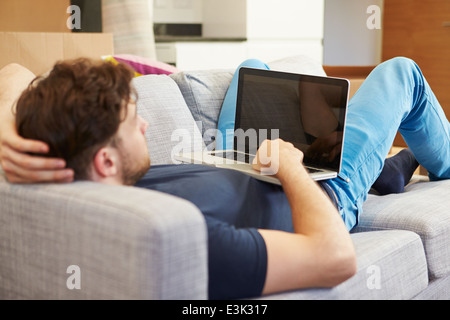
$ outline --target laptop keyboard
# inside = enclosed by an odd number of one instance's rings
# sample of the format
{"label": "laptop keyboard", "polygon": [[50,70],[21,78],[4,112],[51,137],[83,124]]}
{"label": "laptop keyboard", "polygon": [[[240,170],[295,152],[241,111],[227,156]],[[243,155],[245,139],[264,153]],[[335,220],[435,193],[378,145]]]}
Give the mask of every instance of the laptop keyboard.
{"label": "laptop keyboard", "polygon": [[307,171],[310,173],[322,172],[322,170],[316,169],[310,167],[306,167]]}
{"label": "laptop keyboard", "polygon": [[252,163],[254,156],[249,154],[239,153],[235,151],[220,151],[216,152],[212,152],[211,155],[212,155],[232,160],[243,162],[250,164]]}
{"label": "laptop keyboard", "polygon": [[[216,156],[221,157],[232,160],[244,162],[248,164],[251,164],[254,157],[254,155],[239,153],[235,151],[219,151],[217,152],[212,152],[211,154]],[[311,173],[323,172],[323,170],[317,169],[310,167],[305,167],[308,172]]]}

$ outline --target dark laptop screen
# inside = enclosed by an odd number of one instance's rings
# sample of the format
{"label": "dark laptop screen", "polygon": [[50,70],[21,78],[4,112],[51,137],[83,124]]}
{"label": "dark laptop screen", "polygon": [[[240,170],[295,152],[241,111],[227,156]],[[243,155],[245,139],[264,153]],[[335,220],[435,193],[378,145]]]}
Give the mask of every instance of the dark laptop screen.
{"label": "dark laptop screen", "polygon": [[322,77],[246,68],[241,68],[240,72],[236,113],[234,146],[239,151],[254,154],[262,140],[279,138],[292,143],[304,153],[304,165],[339,171],[340,164],[348,94],[348,80]]}

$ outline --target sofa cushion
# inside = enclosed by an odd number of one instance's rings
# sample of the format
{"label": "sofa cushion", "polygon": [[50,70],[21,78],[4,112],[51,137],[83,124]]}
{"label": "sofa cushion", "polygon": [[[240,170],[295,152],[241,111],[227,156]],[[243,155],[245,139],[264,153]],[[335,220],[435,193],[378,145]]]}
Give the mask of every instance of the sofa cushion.
{"label": "sofa cushion", "polygon": [[419,234],[423,242],[428,264],[430,279],[440,278],[450,273],[450,200],[449,194],[450,190],[450,180],[435,182],[423,182],[415,183],[407,187],[404,193],[400,194],[393,194],[385,196],[370,195],[364,205],[358,226],[353,230],[356,232],[392,229],[409,230]]}
{"label": "sofa cushion", "polygon": [[173,159],[172,155],[179,152],[202,151],[204,147],[202,137],[177,85],[171,78],[165,75],[146,75],[134,79],[133,82],[138,94],[138,103],[137,101],[138,114],[146,120],[149,124],[146,134],[147,142],[151,159],[152,165],[176,163]]}
{"label": "sofa cushion", "polygon": [[305,74],[312,75],[322,76],[326,76],[326,74],[321,63],[307,56],[301,55],[294,56],[288,57],[274,61],[268,63],[269,69],[273,70],[285,72]]}
{"label": "sofa cushion", "polygon": [[219,115],[223,101],[232,78],[234,70],[215,70],[211,71],[194,71],[177,73],[170,76],[178,85],[191,112],[203,136],[204,142],[209,150],[213,149],[215,145],[214,143]]}
{"label": "sofa cushion", "polygon": [[448,276],[430,281],[428,287],[424,290],[414,297],[414,300],[450,300],[450,274]]}
{"label": "sofa cushion", "polygon": [[411,299],[427,287],[428,283],[427,267],[425,255],[420,237],[413,232],[398,230],[387,231],[365,232],[351,235],[356,250],[358,270],[357,274],[348,280],[333,288],[299,290],[266,296],[261,299],[285,299],[292,300],[317,299]]}
{"label": "sofa cushion", "polygon": [[151,74],[171,74],[180,71],[175,67],[162,62],[144,57],[128,54],[118,54],[116,55],[111,55],[101,57],[105,61],[110,61],[114,63],[124,63],[128,65],[135,71],[135,75],[139,76]]}

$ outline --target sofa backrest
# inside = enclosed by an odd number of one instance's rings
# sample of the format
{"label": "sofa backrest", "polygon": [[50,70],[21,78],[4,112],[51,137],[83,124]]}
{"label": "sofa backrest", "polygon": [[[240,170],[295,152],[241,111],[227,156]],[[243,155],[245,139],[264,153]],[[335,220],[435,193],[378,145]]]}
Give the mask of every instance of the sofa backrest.
{"label": "sofa backrest", "polygon": [[181,151],[202,151],[204,147],[202,136],[176,83],[169,77],[165,75],[146,75],[134,79],[133,83],[137,91],[138,97],[137,108],[138,114],[148,122],[149,126],[146,133],[146,137],[152,165],[167,164],[173,163],[173,153]]}
{"label": "sofa backrest", "polygon": [[199,71],[181,72],[170,76],[177,84],[180,89],[182,94],[191,113],[198,126],[203,138],[204,143],[208,150],[212,150],[215,146],[215,139],[218,119],[223,101],[233,76],[233,70],[203,70]]}

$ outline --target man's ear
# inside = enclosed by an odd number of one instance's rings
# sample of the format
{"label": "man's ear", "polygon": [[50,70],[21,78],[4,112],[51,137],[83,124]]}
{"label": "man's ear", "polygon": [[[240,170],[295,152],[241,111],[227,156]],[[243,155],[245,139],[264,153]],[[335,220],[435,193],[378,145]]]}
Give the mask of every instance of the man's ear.
{"label": "man's ear", "polygon": [[101,148],[95,155],[93,163],[93,167],[95,174],[101,178],[108,178],[113,177],[117,175],[119,171],[118,164],[119,166],[117,150],[111,147],[106,146]]}

